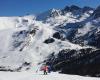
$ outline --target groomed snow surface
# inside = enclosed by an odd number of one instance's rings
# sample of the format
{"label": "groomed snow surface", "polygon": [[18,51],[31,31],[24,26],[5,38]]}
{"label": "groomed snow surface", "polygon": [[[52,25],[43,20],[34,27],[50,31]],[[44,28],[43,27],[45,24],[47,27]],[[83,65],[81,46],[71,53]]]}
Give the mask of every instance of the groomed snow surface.
{"label": "groomed snow surface", "polygon": [[100,80],[99,78],[97,78],[91,77],[93,78],[89,77],[85,77],[74,75],[72,75],[60,74],[56,72],[57,73],[51,72],[51,73],[47,75],[43,75],[43,73],[42,72],[36,73],[33,71],[34,72],[30,71],[32,72],[0,72],[0,80]]}

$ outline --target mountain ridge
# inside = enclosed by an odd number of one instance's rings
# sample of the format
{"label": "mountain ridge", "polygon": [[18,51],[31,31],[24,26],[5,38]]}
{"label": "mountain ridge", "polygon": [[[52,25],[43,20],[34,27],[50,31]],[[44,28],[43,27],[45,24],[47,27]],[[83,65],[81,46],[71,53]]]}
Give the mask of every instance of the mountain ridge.
{"label": "mountain ridge", "polygon": [[[39,66],[43,64],[50,64],[53,60],[52,67],[54,71],[60,70],[63,73],[72,73],[82,75],[98,76],[99,72],[96,71],[100,69],[95,70],[95,66],[94,69],[95,74],[89,70],[89,72],[87,72],[88,68],[89,67],[95,63],[99,60],[99,55],[100,41],[99,43],[100,37],[100,15],[99,11],[100,11],[99,7],[95,9],[89,7],[85,7],[81,8],[74,5],[70,6],[68,6],[65,8],[61,10],[52,9],[48,11],[38,15],[39,16],[30,15],[18,17],[0,17],[0,23],[1,27],[0,32],[0,40],[1,38],[0,47],[1,45],[0,50],[1,51],[0,56],[1,56],[0,61],[0,70],[3,71],[21,71],[31,69],[34,63],[35,67]],[[82,73],[76,71],[72,72],[72,71],[74,69],[78,69],[82,62],[87,69],[86,72],[83,72],[85,69],[81,66],[80,71],[82,70]],[[69,71],[68,70],[72,64],[77,66],[72,66],[71,68],[74,68]],[[64,66],[65,65],[64,67],[63,64],[58,64],[64,61]],[[84,62],[85,58],[88,63]],[[99,67],[99,61],[97,67]],[[60,65],[55,67],[55,65],[59,65]],[[69,62],[65,62],[66,61],[70,61]],[[66,65],[69,64],[70,66]],[[52,55],[53,57],[50,56]]]}

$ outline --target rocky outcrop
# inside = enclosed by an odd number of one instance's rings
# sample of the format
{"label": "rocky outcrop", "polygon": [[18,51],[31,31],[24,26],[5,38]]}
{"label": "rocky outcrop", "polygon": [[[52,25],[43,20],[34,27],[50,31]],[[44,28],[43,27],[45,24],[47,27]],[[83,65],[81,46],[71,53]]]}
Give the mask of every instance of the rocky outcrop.
{"label": "rocky outcrop", "polygon": [[51,54],[48,58],[48,60],[46,62],[47,64],[52,66],[52,70],[56,71],[59,70],[62,72],[60,73],[73,74],[84,75],[84,76],[86,75],[98,77],[100,73],[100,67],[99,69],[100,65],[100,61],[99,63],[100,57],[100,50],[96,50],[91,48],[87,48],[85,49],[75,50],[71,50],[65,49],[67,50],[61,50],[58,54],[58,55]]}

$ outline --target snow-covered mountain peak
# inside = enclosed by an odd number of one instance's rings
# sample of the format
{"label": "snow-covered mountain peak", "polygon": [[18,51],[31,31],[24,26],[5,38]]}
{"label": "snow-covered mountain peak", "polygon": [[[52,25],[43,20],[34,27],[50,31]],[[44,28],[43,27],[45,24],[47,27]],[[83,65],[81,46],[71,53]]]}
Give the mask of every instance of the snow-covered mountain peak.
{"label": "snow-covered mountain peak", "polygon": [[62,15],[61,14],[61,10],[55,9],[53,9],[55,8],[51,9],[38,15],[37,18],[37,20],[41,20],[44,21],[49,18],[52,17],[56,18],[54,17]]}
{"label": "snow-covered mountain peak", "polygon": [[83,8],[83,12],[92,11],[95,9],[87,6],[86,6],[84,7]]}
{"label": "snow-covered mountain peak", "polygon": [[62,14],[61,10],[53,9],[51,11],[50,17],[54,17],[59,16]]}
{"label": "snow-covered mountain peak", "polygon": [[74,11],[82,9],[81,8],[75,5],[71,5],[70,7],[70,11]]}
{"label": "snow-covered mountain peak", "polygon": [[75,10],[80,10],[81,8],[77,6],[73,5],[71,6],[66,6],[63,10],[63,11],[68,12],[77,11]]}
{"label": "snow-covered mountain peak", "polygon": [[40,21],[43,21],[44,23],[48,23],[53,26],[61,25],[64,24],[71,23],[80,22],[85,20],[89,18],[93,12],[95,10],[93,8],[87,7],[80,8],[80,7],[73,5],[71,6],[67,6],[63,9],[59,10],[61,9],[57,10],[59,9],[52,9],[48,11],[38,15],[36,19]]}

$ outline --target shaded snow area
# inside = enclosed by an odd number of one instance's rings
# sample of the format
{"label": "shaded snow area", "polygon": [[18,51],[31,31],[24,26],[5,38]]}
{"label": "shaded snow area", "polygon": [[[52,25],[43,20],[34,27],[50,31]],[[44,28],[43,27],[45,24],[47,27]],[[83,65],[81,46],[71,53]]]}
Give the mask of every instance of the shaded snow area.
{"label": "shaded snow area", "polygon": [[77,37],[86,35],[87,33],[93,30],[95,26],[93,26],[89,21],[85,26],[79,29],[78,30],[78,34],[75,36]]}
{"label": "shaded snow area", "polygon": [[99,80],[99,78],[83,77],[75,75],[69,75],[63,74],[53,73],[53,72],[47,75],[43,75],[43,73],[39,73],[29,72],[11,72],[13,73],[9,72],[0,72],[0,80]]}

